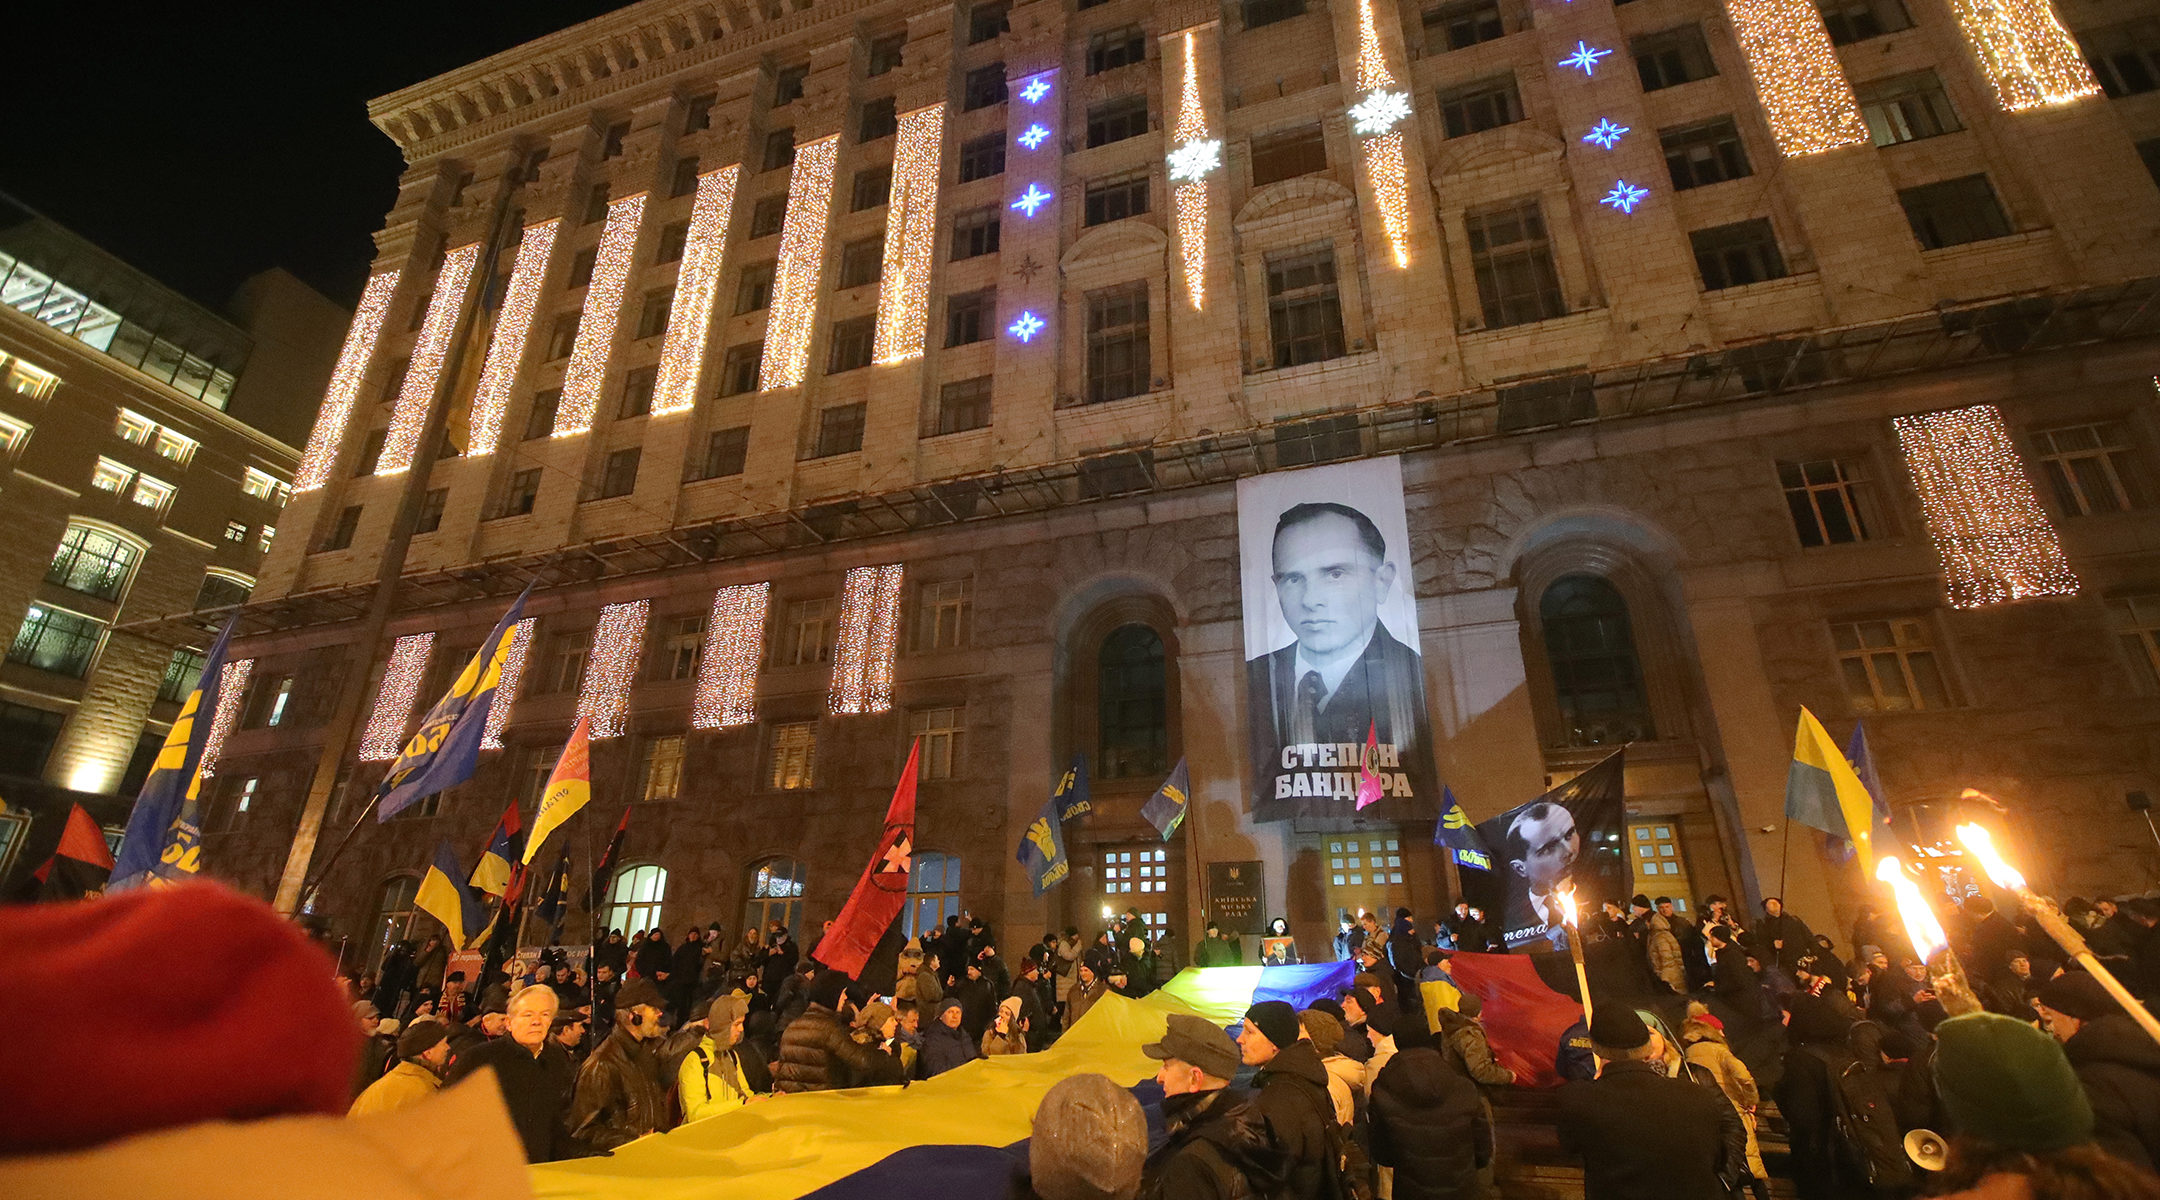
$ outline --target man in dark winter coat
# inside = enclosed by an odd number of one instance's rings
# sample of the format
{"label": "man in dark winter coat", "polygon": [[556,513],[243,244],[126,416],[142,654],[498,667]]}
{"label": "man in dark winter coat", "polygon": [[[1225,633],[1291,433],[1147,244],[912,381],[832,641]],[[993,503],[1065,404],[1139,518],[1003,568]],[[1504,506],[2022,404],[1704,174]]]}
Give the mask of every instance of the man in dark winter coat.
{"label": "man in dark winter coat", "polygon": [[2063,1045],[2063,1050],[2084,1089],[2095,1116],[2094,1140],[2105,1150],[2149,1172],[2160,1162],[2160,1050],[2091,975],[2075,971],[2052,980],[2039,991],[2037,1005],[2051,1034]]}
{"label": "man in dark winter coat", "polygon": [[1421,1042],[1398,1050],[1374,1079],[1369,1105],[1373,1162],[1393,1169],[1393,1200],[1454,1200],[1481,1195],[1478,1171],[1492,1161],[1493,1131],[1489,1109],[1474,1083],[1458,1071],[1439,1050]]}
{"label": "man in dark winter coat", "polygon": [[550,988],[534,984],[517,993],[509,1000],[507,1033],[458,1056],[444,1078],[448,1087],[486,1066],[491,1068],[529,1162],[548,1162],[556,1158],[577,1072],[567,1052],[549,1036],[558,1001]]}
{"label": "man in dark winter coat", "polygon": [[1192,965],[1197,968],[1239,965],[1242,957],[1222,935],[1217,922],[1209,921],[1205,927],[1204,937],[1195,945],[1192,958]]}
{"label": "man in dark winter coat", "polygon": [[669,1012],[673,1013],[679,1025],[686,1020],[703,975],[705,956],[705,940],[694,927],[673,952],[667,986],[663,992]]}
{"label": "man in dark winter coat", "polygon": [[1050,1020],[1042,1004],[1040,983],[1042,972],[1038,962],[1032,955],[1020,959],[1020,976],[1013,980],[1007,996],[1019,999],[1028,1048],[1030,1052],[1042,1050],[1048,1043]]}
{"label": "man in dark winter coat", "polygon": [[1597,1009],[1590,1031],[1597,1056],[1607,1064],[1595,1081],[1569,1084],[1560,1091],[1557,1125],[1562,1148],[1583,1157],[1586,1200],[1722,1200],[1729,1193],[1720,1178],[1725,1141],[1721,1112],[1732,1113],[1731,1105],[1705,1088],[1660,1074],[1654,1065],[1664,1054],[1662,1041],[1633,1010],[1613,1005]]}
{"label": "man in dark winter coat", "polygon": [[1244,1064],[1260,1068],[1253,1081],[1258,1090],[1253,1104],[1266,1127],[1270,1145],[1283,1156],[1284,1185],[1278,1194],[1286,1200],[1315,1200],[1335,1194],[1329,1179],[1341,1170],[1330,1151],[1329,1127],[1334,1123],[1334,1107],[1328,1089],[1328,1073],[1312,1043],[1304,1039],[1295,1008],[1283,1001],[1264,1001],[1248,1008],[1238,1042]]}
{"label": "man in dark winter coat", "polygon": [[1270,1195],[1279,1183],[1280,1156],[1268,1143],[1267,1128],[1245,1093],[1229,1085],[1241,1065],[1240,1048],[1221,1029],[1205,1019],[1185,1014],[1172,1014],[1162,1040],[1142,1047],[1142,1052],[1162,1063],[1156,1078],[1164,1093],[1163,1111],[1166,1139],[1146,1161],[1140,1195],[1147,1200],[1224,1200]]}
{"label": "man in dark winter coat", "polygon": [[776,996],[782,983],[796,968],[799,957],[798,947],[790,937],[784,924],[773,922],[762,953],[761,978],[761,989],[768,996]]}
{"label": "man in dark winter coat", "polygon": [[928,1079],[981,1057],[978,1039],[970,1037],[962,1024],[963,1010],[962,1002],[957,997],[948,997],[939,1005],[935,1019],[922,1031],[922,1045],[917,1062],[917,1073],[920,1078]]}
{"label": "man in dark winter coat", "polygon": [[859,1044],[852,1038],[844,1013],[848,977],[835,970],[822,970],[809,985],[807,1009],[783,1032],[773,1086],[776,1093],[807,1092],[906,1082],[898,1059],[876,1048]]}
{"label": "man in dark winter coat", "polygon": [[1763,902],[1764,918],[1742,940],[1767,970],[1773,964],[1789,969],[1814,949],[1812,932],[1800,918],[1784,910],[1779,897],[1766,897]]}
{"label": "man in dark winter coat", "polygon": [[660,1130],[668,1124],[667,1086],[654,1048],[664,1032],[661,1021],[668,1000],[651,981],[639,979],[623,987],[617,996],[614,1031],[592,1052],[580,1071],[567,1119],[571,1138],[584,1148],[603,1154],[646,1134]]}

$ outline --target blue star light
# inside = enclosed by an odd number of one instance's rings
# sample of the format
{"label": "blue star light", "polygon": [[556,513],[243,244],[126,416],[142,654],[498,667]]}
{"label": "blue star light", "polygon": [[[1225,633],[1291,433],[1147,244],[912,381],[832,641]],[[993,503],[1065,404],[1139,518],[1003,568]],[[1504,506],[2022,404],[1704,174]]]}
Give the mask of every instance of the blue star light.
{"label": "blue star light", "polygon": [[1036,104],[1042,101],[1050,92],[1050,85],[1045,77],[1038,76],[1027,83],[1021,90],[1020,94],[1023,100],[1031,104]]}
{"label": "blue star light", "polygon": [[1637,205],[1649,194],[1648,189],[1629,184],[1623,180],[1618,180],[1613,186],[1612,190],[1601,199],[1600,203],[1611,206],[1624,213],[1632,213]]}
{"label": "blue star light", "polygon": [[1586,142],[1595,144],[1602,148],[1609,150],[1613,148],[1625,133],[1630,132],[1630,127],[1619,125],[1609,119],[1601,119],[1580,139]]}
{"label": "blue star light", "polygon": [[1015,322],[1007,330],[1025,343],[1047,326],[1045,322],[1030,311],[1024,311]]}
{"label": "blue star light", "polygon": [[1026,149],[1031,151],[1036,149],[1050,136],[1050,132],[1043,124],[1033,124],[1018,137],[1017,141]]}
{"label": "blue star light", "polygon": [[1045,204],[1053,198],[1053,194],[1040,188],[1038,184],[1030,182],[1026,191],[1009,206],[1023,212],[1025,216],[1032,218],[1041,206]]}
{"label": "blue star light", "polygon": [[1580,68],[1587,76],[1593,75],[1596,64],[1601,58],[1611,55],[1614,51],[1589,47],[1586,42],[1579,40],[1576,48],[1571,54],[1558,62],[1559,66]]}

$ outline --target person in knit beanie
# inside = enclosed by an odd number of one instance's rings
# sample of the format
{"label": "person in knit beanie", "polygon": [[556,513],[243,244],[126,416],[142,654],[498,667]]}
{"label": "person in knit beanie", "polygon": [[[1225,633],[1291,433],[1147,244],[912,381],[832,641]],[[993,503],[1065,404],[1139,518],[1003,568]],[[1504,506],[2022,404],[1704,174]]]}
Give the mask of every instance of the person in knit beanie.
{"label": "person in knit beanie", "polygon": [[1138,1194],[1149,1140],[1145,1115],[1131,1092],[1104,1075],[1090,1073],[1070,1076],[1049,1089],[1035,1114],[1029,1146],[1030,1181],[1035,1195],[1044,1200],[1130,1200]]}

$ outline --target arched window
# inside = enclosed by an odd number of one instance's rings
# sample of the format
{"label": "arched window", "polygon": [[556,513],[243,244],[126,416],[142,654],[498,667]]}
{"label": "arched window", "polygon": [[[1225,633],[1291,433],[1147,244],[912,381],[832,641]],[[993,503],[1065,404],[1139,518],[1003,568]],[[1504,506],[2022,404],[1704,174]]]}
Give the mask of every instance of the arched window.
{"label": "arched window", "polygon": [[933,851],[918,851],[913,857],[910,871],[908,907],[905,914],[905,932],[911,937],[942,928],[947,917],[958,914],[961,870],[960,856]]}
{"label": "arched window", "polygon": [[791,937],[799,938],[805,871],[802,862],[789,858],[773,858],[758,864],[753,874],[745,910],[744,927],[764,929],[776,921],[786,925]]}
{"label": "arched window", "polygon": [[655,864],[644,864],[623,869],[616,874],[610,886],[607,907],[603,912],[602,928],[623,930],[627,936],[659,926],[667,882],[667,870]]}
{"label": "arched window", "polygon": [[424,914],[418,909],[414,899],[421,879],[412,875],[400,875],[385,881],[381,891],[368,952],[368,970],[375,970],[386,956],[389,946],[396,941],[412,937],[416,925]]}
{"label": "arched window", "polygon": [[1103,640],[1098,656],[1098,775],[1106,779],[1160,775],[1168,769],[1167,689],[1164,642],[1154,629],[1142,623],[1122,625]]}
{"label": "arched window", "polygon": [[48,568],[45,581],[73,591],[106,600],[117,601],[125,590],[144,547],[138,540],[108,529],[77,523],[70,526]]}
{"label": "arched window", "polygon": [[1561,577],[1546,590],[1539,605],[1542,635],[1567,745],[1582,746],[1617,744],[1656,737],[1625,599],[1608,580],[1594,575],[1572,574]]}

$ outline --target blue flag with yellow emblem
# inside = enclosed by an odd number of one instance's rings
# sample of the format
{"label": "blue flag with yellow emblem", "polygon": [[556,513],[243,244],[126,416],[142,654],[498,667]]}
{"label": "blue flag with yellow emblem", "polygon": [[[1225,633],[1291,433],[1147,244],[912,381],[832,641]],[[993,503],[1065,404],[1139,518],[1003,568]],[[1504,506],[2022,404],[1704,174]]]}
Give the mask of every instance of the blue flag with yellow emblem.
{"label": "blue flag with yellow emblem", "polygon": [[510,652],[524,604],[532,588],[528,585],[457,677],[448,693],[430,709],[413,735],[408,740],[378,787],[377,820],[387,821],[414,802],[468,780],[476,768],[480,746],[504,664]]}
{"label": "blue flag with yellow emblem", "polygon": [[1027,870],[1035,895],[1040,896],[1067,878],[1070,871],[1062,830],[1060,793],[1054,791],[1038,815],[1025,829],[1016,853],[1017,859]]}
{"label": "blue flag with yellow emblem", "polygon": [[1163,840],[1168,841],[1185,817],[1189,807],[1189,778],[1186,760],[1181,758],[1165,781],[1142,807],[1141,815],[1160,831]]}
{"label": "blue flag with yellow emblem", "polygon": [[174,881],[194,877],[200,869],[202,761],[215,719],[235,616],[227,622],[206,657],[200,676],[185,699],[138,794],[106,891],[116,892],[158,881]]}
{"label": "blue flag with yellow emblem", "polygon": [[1083,753],[1076,752],[1070,767],[1060,778],[1051,797],[1060,806],[1059,817],[1061,821],[1073,821],[1088,814],[1092,809],[1086,761]]}
{"label": "blue flag with yellow emblem", "polygon": [[1445,847],[1458,865],[1488,871],[1492,864],[1491,855],[1474,825],[1452,794],[1451,788],[1443,787],[1442,814],[1435,828],[1434,845]]}

